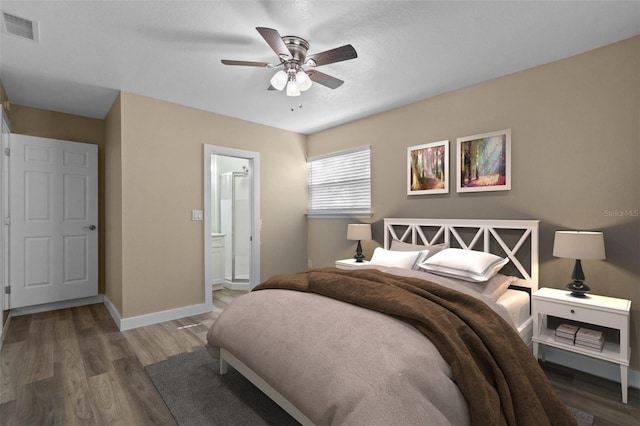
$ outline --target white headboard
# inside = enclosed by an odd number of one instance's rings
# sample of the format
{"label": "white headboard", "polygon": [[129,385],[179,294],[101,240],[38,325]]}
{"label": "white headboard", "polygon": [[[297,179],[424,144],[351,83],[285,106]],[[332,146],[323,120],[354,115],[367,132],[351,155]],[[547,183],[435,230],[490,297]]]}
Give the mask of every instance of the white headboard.
{"label": "white headboard", "polygon": [[538,255],[539,243],[538,236],[539,220],[432,219],[398,218],[384,218],[384,248],[388,250],[393,239],[413,244],[426,245],[448,243],[452,247],[477,250],[496,254],[510,259],[510,263],[504,268],[511,268],[506,274],[520,277],[519,285],[531,288],[532,293],[538,289],[538,272],[539,262]]}

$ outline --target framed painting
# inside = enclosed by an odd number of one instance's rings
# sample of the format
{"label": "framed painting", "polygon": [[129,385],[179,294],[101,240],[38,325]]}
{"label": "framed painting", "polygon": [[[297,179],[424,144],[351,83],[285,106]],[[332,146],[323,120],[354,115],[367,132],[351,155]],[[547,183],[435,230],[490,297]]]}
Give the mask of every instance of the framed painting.
{"label": "framed painting", "polygon": [[494,132],[464,137],[457,139],[457,174],[457,192],[501,191],[511,189],[511,130],[507,129]]}
{"label": "framed painting", "polygon": [[447,140],[422,145],[412,146],[407,148],[407,195],[441,194],[449,192],[449,141]]}

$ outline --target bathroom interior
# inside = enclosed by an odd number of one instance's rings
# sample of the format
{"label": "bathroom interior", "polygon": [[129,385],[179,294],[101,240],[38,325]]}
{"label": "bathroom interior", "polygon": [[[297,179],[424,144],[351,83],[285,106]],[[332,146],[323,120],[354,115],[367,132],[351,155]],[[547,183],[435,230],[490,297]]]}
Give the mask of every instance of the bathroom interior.
{"label": "bathroom interior", "polygon": [[213,155],[211,163],[212,203],[211,213],[212,235],[211,234],[213,272],[212,289],[249,290],[250,274],[250,195],[251,191],[250,166],[250,159],[219,155]]}

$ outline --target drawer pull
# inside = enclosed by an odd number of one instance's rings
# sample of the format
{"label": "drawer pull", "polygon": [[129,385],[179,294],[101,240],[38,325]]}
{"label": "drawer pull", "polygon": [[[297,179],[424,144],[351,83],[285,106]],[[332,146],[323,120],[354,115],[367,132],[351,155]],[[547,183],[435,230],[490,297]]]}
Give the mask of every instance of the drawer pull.
{"label": "drawer pull", "polygon": [[576,310],[572,309],[569,311],[573,314],[576,312],[574,311]]}

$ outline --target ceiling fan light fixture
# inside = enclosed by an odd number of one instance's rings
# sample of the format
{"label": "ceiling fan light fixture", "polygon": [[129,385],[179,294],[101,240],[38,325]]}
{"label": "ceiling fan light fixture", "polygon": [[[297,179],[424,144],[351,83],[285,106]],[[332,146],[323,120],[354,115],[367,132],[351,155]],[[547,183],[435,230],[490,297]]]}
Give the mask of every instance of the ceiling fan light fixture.
{"label": "ceiling fan light fixture", "polygon": [[291,79],[290,79],[287,85],[287,90],[286,92],[287,96],[300,96],[301,93],[299,88],[298,85],[295,80]]}
{"label": "ceiling fan light fixture", "polygon": [[288,79],[288,75],[285,71],[281,70],[280,70],[271,78],[270,82],[271,84],[276,90],[281,91],[284,89],[287,84]]}
{"label": "ceiling fan light fixture", "polygon": [[307,75],[305,71],[301,70],[299,70],[296,74],[296,82],[298,87],[300,91],[304,91],[303,92],[307,90],[312,86],[312,82],[308,75]]}

